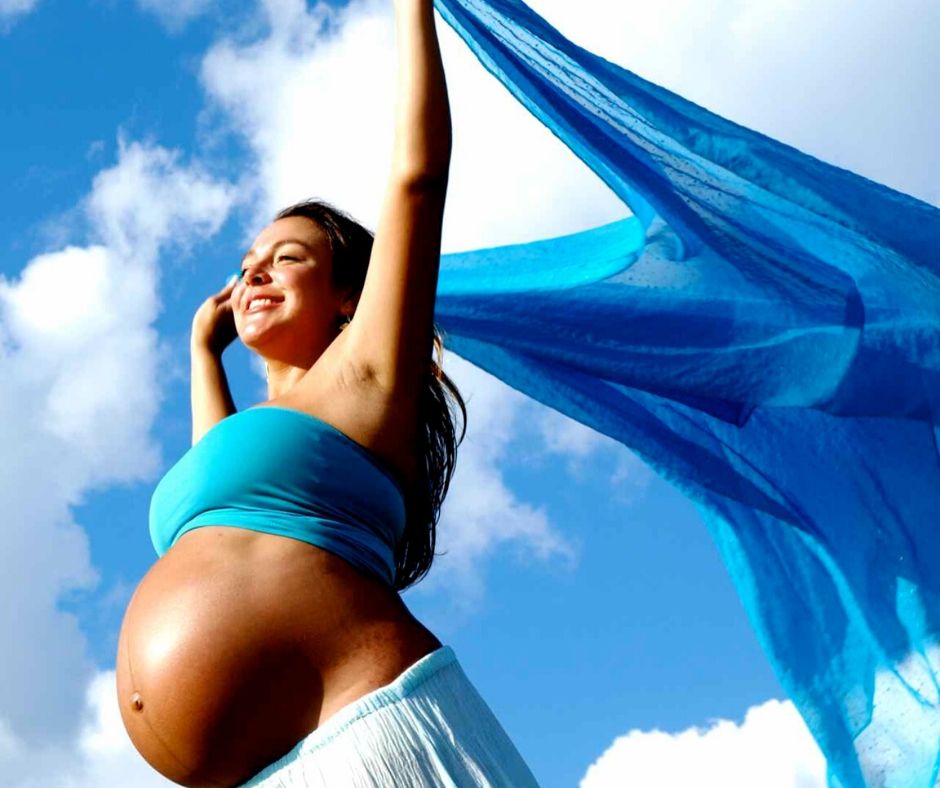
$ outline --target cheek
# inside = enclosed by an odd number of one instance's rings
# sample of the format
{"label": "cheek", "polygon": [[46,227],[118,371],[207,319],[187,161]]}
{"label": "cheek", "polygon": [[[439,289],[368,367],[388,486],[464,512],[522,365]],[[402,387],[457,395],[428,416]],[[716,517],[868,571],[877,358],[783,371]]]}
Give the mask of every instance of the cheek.
{"label": "cheek", "polygon": [[315,313],[322,311],[324,304],[324,295],[318,282],[314,281],[309,277],[299,277],[290,285],[290,293],[286,295],[292,309],[302,313],[310,312]]}

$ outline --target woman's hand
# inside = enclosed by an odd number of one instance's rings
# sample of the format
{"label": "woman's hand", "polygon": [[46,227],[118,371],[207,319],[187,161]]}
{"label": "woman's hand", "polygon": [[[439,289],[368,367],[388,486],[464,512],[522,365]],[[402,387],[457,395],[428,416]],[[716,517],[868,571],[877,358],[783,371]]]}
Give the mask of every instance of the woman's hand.
{"label": "woman's hand", "polygon": [[219,357],[237,336],[233,312],[230,299],[238,278],[234,274],[224,288],[204,301],[195,314],[192,325],[191,348],[206,349]]}

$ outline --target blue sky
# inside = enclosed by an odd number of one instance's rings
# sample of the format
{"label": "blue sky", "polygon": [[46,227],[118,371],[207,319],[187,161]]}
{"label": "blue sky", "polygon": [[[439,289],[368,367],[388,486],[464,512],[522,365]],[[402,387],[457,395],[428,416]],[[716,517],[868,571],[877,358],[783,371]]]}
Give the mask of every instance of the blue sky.
{"label": "blue sky", "polygon": [[[199,0],[0,0],[0,180],[0,420],[4,425],[0,510],[0,626],[8,639],[0,685],[0,781],[12,787],[166,785],[132,750],[121,729],[113,696],[114,653],[123,611],[136,584],[156,559],[147,530],[149,496],[158,478],[189,445],[187,334],[194,309],[236,267],[248,240],[276,208],[306,195],[327,197],[374,226],[391,139],[392,4],[386,0],[317,7],[297,0],[237,0],[221,10]],[[452,354],[444,362],[469,401],[469,428],[440,526],[443,555],[427,580],[405,596],[414,613],[450,644],[545,786],[680,785],[752,785],[760,767],[774,772],[775,785],[822,785],[818,757],[769,669],[709,537],[689,501],[642,466],[626,449],[532,402]],[[940,116],[930,100],[937,79],[938,10],[933,0],[909,0],[884,8],[874,0],[663,1],[656,3],[544,0],[531,4],[571,38],[636,72],[751,127],[936,204],[940,201]],[[441,30],[455,123],[455,149],[444,241],[446,251],[540,238],[595,226],[627,214],[613,196],[482,71],[448,30]],[[224,357],[241,408],[267,397],[257,367],[240,346]],[[318,23],[329,14],[331,35],[324,39]]]}

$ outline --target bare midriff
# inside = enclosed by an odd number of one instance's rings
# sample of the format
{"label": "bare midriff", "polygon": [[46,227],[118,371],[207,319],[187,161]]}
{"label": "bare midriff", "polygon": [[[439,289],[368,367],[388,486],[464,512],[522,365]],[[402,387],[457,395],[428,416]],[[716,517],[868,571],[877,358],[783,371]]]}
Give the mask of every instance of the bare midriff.
{"label": "bare midriff", "polygon": [[117,691],[123,721],[136,748],[155,769],[174,782],[191,786],[237,786],[277,759],[344,706],[389,683],[422,657],[440,646],[439,641],[410,614],[397,592],[328,552],[299,540],[232,527],[207,526],[185,533],[144,576],[129,603],[120,632],[117,659]]}

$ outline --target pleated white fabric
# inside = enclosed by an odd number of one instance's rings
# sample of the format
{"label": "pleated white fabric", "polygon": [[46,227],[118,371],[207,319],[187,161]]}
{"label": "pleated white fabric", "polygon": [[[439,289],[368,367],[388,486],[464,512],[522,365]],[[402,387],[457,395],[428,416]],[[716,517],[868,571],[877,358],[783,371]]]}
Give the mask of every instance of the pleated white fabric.
{"label": "pleated white fabric", "polygon": [[340,710],[286,754],[253,777],[242,788],[415,788],[420,786],[456,788],[477,787],[537,788],[538,783],[494,714],[467,677],[450,646],[444,646],[419,660],[390,684],[376,690]]}

